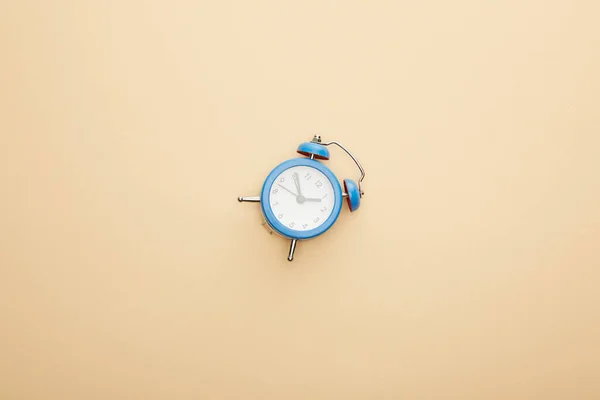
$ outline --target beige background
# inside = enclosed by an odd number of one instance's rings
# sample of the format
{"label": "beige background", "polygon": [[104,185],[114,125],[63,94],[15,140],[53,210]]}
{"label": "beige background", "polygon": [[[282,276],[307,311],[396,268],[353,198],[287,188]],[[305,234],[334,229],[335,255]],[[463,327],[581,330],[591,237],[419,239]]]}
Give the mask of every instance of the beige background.
{"label": "beige background", "polygon": [[[597,1],[210,1],[0,1],[0,399],[600,399],[600,43],[599,6]],[[265,233],[257,204],[238,204],[236,196],[257,194],[266,174],[278,163],[295,155],[295,147],[317,132],[350,146],[367,170],[362,208],[354,215],[344,209],[337,224],[324,236],[300,245],[294,263],[286,262],[287,241]],[[351,162],[335,149],[329,166],[341,177],[358,177]]]}

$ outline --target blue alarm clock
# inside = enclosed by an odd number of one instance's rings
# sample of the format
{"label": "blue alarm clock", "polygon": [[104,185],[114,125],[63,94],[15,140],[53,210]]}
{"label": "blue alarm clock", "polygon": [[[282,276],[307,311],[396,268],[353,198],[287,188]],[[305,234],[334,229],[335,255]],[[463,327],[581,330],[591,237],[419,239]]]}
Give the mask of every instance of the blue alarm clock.
{"label": "blue alarm clock", "polygon": [[[346,148],[336,141],[323,143],[319,135],[315,135],[311,141],[299,145],[297,152],[303,156],[285,161],[274,168],[265,179],[260,196],[238,197],[239,202],[259,202],[265,220],[271,230],[286,238],[291,240],[288,260],[292,262],[298,241],[314,238],[326,232],[336,221],[341,211],[344,197],[351,212],[359,209],[361,198],[364,194],[361,186],[365,173],[360,163]],[[336,145],[347,153],[357,165],[361,174],[357,185],[352,179],[344,179],[344,190],[333,172],[321,162],[330,158],[330,153],[327,146]]]}

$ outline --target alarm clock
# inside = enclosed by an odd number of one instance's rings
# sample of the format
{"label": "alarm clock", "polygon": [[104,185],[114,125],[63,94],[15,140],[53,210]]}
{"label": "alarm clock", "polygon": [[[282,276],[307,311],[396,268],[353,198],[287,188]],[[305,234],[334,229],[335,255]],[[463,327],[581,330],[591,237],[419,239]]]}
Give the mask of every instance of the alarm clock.
{"label": "alarm clock", "polygon": [[[323,234],[331,228],[339,216],[345,199],[350,212],[356,211],[359,207],[363,195],[362,182],[365,176],[364,170],[354,155],[337,141],[323,142],[319,135],[315,135],[311,141],[302,143],[298,147],[297,152],[302,156],[284,161],[275,167],[266,177],[259,196],[238,197],[238,201],[260,203],[263,216],[267,226],[273,231],[291,241],[288,257],[289,262],[293,260],[297,242],[314,238]],[[361,173],[358,183],[348,178],[343,181],[343,189],[335,175],[323,162],[330,158],[329,145],[339,146],[354,161]]]}

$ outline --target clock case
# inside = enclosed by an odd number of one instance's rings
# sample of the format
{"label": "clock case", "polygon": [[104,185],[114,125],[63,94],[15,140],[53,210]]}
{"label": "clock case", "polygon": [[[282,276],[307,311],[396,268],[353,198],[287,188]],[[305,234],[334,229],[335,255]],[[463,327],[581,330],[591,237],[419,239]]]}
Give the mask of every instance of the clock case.
{"label": "clock case", "polygon": [[[293,260],[296,245],[299,240],[307,240],[323,234],[333,226],[341,211],[343,198],[346,198],[351,213],[359,209],[361,197],[365,194],[360,186],[365,175],[363,168],[355,157],[344,147],[339,143],[335,141],[323,143],[320,136],[315,135],[311,141],[302,143],[298,147],[297,152],[305,157],[294,158],[283,162],[277,166],[268,174],[262,187],[261,196],[238,197],[239,202],[261,202],[261,209],[266,222],[270,229],[282,236],[292,240],[288,257],[289,262]],[[308,166],[316,169],[323,173],[332,184],[335,198],[333,211],[325,222],[316,228],[305,231],[300,231],[291,229],[279,222],[270,207],[270,190],[276,178],[284,171],[295,166]],[[357,184],[351,179],[343,180],[344,192],[337,178],[331,170],[321,162],[330,159],[330,153],[327,146],[336,145],[347,153],[353,159],[362,174]]]}
{"label": "clock case", "polygon": [[[324,233],[335,223],[341,211],[343,198],[341,186],[338,180],[331,170],[323,164],[315,159],[305,158],[298,158],[285,161],[276,167],[270,172],[265,181],[261,193],[261,208],[265,219],[271,229],[277,233],[287,238],[301,240],[311,239]],[[334,194],[334,204],[333,209],[326,221],[316,228],[304,231],[290,229],[279,221],[271,208],[270,203],[271,188],[276,178],[283,172],[288,169],[297,166],[306,166],[314,168],[323,173],[333,186]]]}

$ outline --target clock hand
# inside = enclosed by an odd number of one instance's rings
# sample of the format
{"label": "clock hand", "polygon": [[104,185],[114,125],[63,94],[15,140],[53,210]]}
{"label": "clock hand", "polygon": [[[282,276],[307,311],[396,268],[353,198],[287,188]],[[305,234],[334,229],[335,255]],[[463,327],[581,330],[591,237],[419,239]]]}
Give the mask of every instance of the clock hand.
{"label": "clock hand", "polygon": [[304,201],[311,202],[320,202],[323,200],[320,198],[304,198]]}
{"label": "clock hand", "polygon": [[299,177],[298,173],[294,173],[292,176],[293,179],[299,196],[302,196],[302,192],[301,190]]}
{"label": "clock hand", "polygon": [[279,186],[283,189],[287,191],[296,197],[297,197],[299,196],[287,188],[280,184],[277,185]]}

